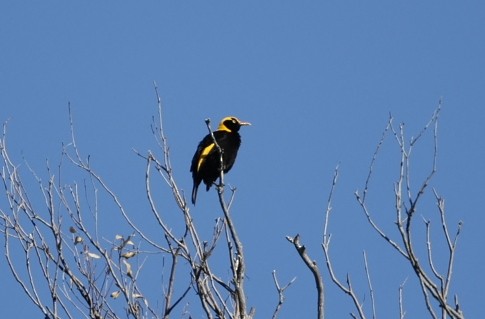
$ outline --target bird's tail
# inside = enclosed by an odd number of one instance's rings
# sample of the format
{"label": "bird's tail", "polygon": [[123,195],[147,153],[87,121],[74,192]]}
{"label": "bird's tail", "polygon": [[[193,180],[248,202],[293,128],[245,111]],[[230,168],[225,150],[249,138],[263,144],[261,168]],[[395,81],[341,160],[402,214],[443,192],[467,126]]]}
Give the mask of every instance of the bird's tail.
{"label": "bird's tail", "polygon": [[192,192],[192,204],[195,205],[197,196],[198,187],[197,183],[194,183],[193,189]]}

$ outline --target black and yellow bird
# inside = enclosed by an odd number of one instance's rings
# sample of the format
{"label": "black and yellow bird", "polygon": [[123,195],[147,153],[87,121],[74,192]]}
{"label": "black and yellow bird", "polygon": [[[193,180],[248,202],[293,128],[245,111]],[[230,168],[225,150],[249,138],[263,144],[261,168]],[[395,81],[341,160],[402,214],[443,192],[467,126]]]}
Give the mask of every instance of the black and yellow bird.
{"label": "black and yellow bird", "polygon": [[[195,205],[198,187],[203,180],[205,182],[207,192],[220,175],[220,154],[215,144],[212,136],[209,134],[201,140],[193,157],[190,169],[193,179],[192,202]],[[250,123],[241,121],[235,117],[225,117],[220,123],[218,129],[213,132],[215,140],[222,150],[223,156],[223,170],[225,174],[231,169],[236,159],[241,142],[241,138],[238,132],[241,126],[251,125]]]}

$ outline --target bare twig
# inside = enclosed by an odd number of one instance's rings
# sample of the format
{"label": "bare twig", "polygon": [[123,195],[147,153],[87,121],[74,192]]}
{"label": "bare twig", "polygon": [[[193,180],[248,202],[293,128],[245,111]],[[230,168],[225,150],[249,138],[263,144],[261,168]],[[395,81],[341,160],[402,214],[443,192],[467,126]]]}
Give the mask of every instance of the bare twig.
{"label": "bare twig", "polygon": [[375,299],[374,292],[372,285],[372,282],[370,277],[370,273],[368,265],[367,256],[365,250],[363,253],[364,262],[364,266],[366,274],[369,290],[370,294],[372,309],[372,318],[375,319],[377,318],[376,313]]}
{"label": "bare twig", "polygon": [[285,285],[286,286],[281,287],[278,281],[276,274],[276,270],[272,270],[274,271],[272,273],[275,286],[278,293],[278,303],[273,313],[272,319],[276,319],[277,318],[280,311],[285,300],[284,292],[296,279],[296,277],[295,277]]}
{"label": "bare twig", "polygon": [[[332,203],[334,191],[337,184],[338,177],[339,173],[339,166],[337,166],[334,171],[331,188],[327,202],[327,207],[325,213],[323,232],[323,236],[322,247],[324,253],[327,269],[330,275],[332,281],[341,291],[350,296],[359,314],[359,318],[365,318],[362,306],[356,294],[351,285],[350,277],[347,275],[347,285],[342,284],[336,276],[334,272],[332,263],[329,252],[330,248],[331,238],[331,234],[327,234],[330,220],[329,218],[332,210]],[[357,318],[355,314],[351,314],[352,317]]]}
{"label": "bare twig", "polygon": [[324,285],[322,276],[315,260],[312,260],[309,256],[306,251],[306,247],[300,243],[300,237],[298,233],[295,237],[286,236],[286,238],[289,242],[293,244],[296,250],[303,261],[312,274],[313,275],[317,291],[317,318],[322,319],[325,317],[324,310]]}
{"label": "bare twig", "polygon": [[364,190],[363,190],[361,199],[362,203],[365,203],[366,198],[369,188],[370,184],[370,180],[373,174],[374,166],[377,159],[378,154],[383,144],[389,130],[392,126],[393,117],[389,113],[389,117],[388,122],[377,145],[373,155],[372,158],[371,162],[369,166],[368,174],[364,185]]}
{"label": "bare twig", "polygon": [[406,313],[404,309],[403,294],[403,290],[407,280],[407,277],[399,287],[398,291],[399,299],[399,317],[400,319],[404,319]]}
{"label": "bare twig", "polygon": [[336,186],[339,174],[339,165],[337,165],[334,171],[331,188],[329,194],[327,201],[327,206],[325,216],[323,231],[323,237],[322,242],[328,244],[330,244],[330,234],[328,234],[328,227],[330,214],[332,210],[332,204],[331,206],[334,191]]}
{"label": "bare twig", "polygon": [[[346,283],[345,285],[339,280],[335,274],[331,260],[329,252],[329,242],[325,243],[322,243],[322,246],[326,262],[327,269],[329,273],[330,277],[332,281],[341,291],[350,296],[353,303],[358,312],[358,317],[362,319],[366,318],[362,305],[356,293],[353,288],[351,282],[350,277],[347,273]],[[352,314],[353,318],[357,318],[356,314]]]}

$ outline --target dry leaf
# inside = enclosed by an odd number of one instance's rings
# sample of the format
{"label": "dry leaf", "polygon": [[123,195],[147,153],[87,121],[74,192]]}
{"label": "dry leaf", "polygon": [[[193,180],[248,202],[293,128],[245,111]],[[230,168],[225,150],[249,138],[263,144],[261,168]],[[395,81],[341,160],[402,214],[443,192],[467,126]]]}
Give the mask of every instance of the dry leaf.
{"label": "dry leaf", "polygon": [[129,277],[133,279],[133,274],[131,269],[131,265],[125,260],[123,258],[123,262],[126,266],[126,272],[128,276]]}
{"label": "dry leaf", "polygon": [[129,251],[131,252],[127,252],[121,255],[123,257],[127,259],[134,257],[137,253],[134,251]]}
{"label": "dry leaf", "polygon": [[110,296],[114,299],[118,298],[120,296],[121,292],[119,289],[118,291],[114,291],[113,294],[112,292]]}
{"label": "dry leaf", "polygon": [[87,255],[92,258],[97,259],[101,258],[100,256],[94,253],[88,252]]}

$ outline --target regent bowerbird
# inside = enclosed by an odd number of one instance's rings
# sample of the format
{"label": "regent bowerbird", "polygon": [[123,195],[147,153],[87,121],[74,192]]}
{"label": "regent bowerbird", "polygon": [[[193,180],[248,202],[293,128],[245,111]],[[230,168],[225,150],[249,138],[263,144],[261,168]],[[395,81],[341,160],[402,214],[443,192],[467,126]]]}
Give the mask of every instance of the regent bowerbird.
{"label": "regent bowerbird", "polygon": [[217,130],[213,132],[213,138],[211,134],[206,135],[199,144],[192,160],[190,169],[193,179],[192,202],[195,205],[198,187],[202,181],[205,182],[207,192],[220,175],[221,166],[219,150],[214,142],[215,139],[223,154],[223,172],[227,173],[234,165],[241,142],[241,138],[238,132],[241,126],[251,125],[250,123],[241,121],[237,117],[230,116],[222,119]]}

